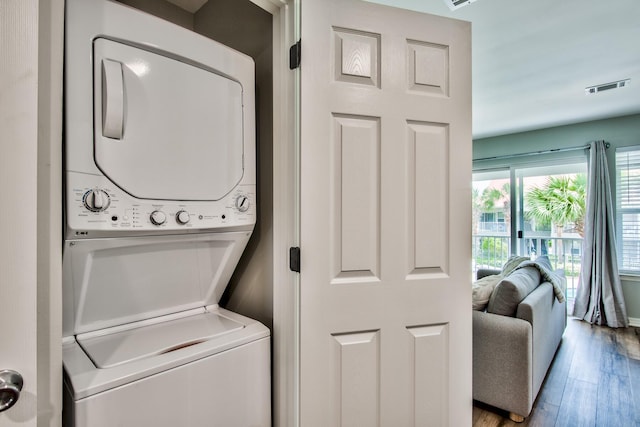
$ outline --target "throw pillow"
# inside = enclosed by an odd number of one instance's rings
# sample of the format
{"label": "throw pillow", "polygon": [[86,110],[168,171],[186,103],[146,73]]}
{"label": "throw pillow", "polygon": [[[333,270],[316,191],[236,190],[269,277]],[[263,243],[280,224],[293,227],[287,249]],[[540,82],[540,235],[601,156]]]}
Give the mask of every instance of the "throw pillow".
{"label": "throw pillow", "polygon": [[532,266],[518,269],[500,281],[496,286],[491,296],[486,310],[491,313],[509,316],[515,316],[518,304],[532,291],[540,284],[540,271],[536,268]]}
{"label": "throw pillow", "polygon": [[488,303],[491,295],[495,287],[502,278],[502,275],[489,275],[478,280],[473,283],[472,294],[472,306],[473,310],[484,310]]}

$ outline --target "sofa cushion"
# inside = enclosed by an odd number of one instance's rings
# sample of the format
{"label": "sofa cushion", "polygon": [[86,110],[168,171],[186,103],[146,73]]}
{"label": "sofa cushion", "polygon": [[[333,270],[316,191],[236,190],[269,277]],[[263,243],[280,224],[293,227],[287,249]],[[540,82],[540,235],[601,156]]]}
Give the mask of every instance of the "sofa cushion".
{"label": "sofa cushion", "polygon": [[487,311],[496,314],[510,316],[515,316],[518,304],[532,291],[539,285],[541,276],[540,271],[536,268],[531,266],[517,269],[499,282],[492,293],[487,306]]}

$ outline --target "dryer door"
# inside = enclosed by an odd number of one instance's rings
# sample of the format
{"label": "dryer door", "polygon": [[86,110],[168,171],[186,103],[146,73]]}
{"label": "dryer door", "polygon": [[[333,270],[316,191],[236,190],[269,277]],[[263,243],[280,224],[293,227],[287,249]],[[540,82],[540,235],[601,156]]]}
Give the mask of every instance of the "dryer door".
{"label": "dryer door", "polygon": [[94,153],[96,165],[116,185],[134,197],[144,199],[209,201],[221,199],[239,183],[243,174],[243,89],[240,83],[196,64],[182,62],[178,59],[98,37],[93,43],[94,97]]}

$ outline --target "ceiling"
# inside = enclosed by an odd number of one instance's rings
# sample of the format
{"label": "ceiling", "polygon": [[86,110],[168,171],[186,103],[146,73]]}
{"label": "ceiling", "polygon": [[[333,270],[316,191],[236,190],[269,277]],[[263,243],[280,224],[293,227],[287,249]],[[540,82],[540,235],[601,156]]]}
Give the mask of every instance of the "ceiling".
{"label": "ceiling", "polygon": [[[475,139],[618,116],[640,113],[640,0],[479,0],[454,11],[450,10],[443,0],[368,0],[378,3],[465,20],[472,22],[473,106],[473,135]],[[627,87],[586,95],[585,87],[631,78]]]}

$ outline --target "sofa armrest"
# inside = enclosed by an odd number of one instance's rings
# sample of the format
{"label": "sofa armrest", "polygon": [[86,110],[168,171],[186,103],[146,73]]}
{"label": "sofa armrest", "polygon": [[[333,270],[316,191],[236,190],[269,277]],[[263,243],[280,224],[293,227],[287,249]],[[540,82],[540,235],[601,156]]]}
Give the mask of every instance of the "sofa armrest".
{"label": "sofa armrest", "polygon": [[530,323],[522,319],[478,311],[473,311],[473,398],[480,401],[526,417],[530,412],[534,398],[532,387],[532,328]]}
{"label": "sofa armrest", "polygon": [[482,268],[477,270],[476,275],[476,280],[478,280],[484,277],[491,275],[497,275],[501,273],[501,270],[497,269],[494,269]]}
{"label": "sofa armrest", "polygon": [[534,396],[538,393],[561,340],[566,324],[566,302],[561,303],[555,298],[552,284],[544,281],[520,303],[517,310],[516,317],[528,321],[532,326],[532,336],[534,352],[533,369],[533,386]]}

